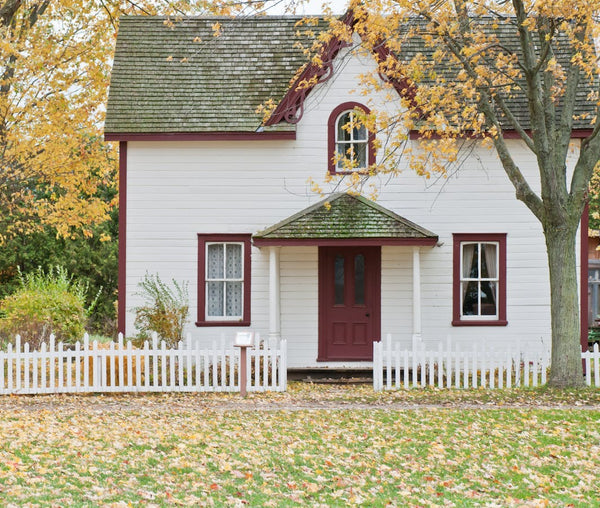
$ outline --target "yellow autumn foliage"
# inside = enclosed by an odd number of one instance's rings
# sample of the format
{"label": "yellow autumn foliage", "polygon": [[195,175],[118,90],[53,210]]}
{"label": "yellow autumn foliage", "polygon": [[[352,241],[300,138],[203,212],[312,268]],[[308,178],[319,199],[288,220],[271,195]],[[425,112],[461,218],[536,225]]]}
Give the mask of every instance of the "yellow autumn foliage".
{"label": "yellow autumn foliage", "polygon": [[91,235],[91,225],[105,220],[116,202],[108,203],[97,195],[98,187],[117,186],[116,144],[103,142],[102,134],[110,68],[119,16],[123,14],[166,14],[173,23],[184,13],[235,13],[235,7],[217,1],[209,5],[196,0],[141,0],[134,2],[121,2],[117,0],[0,0],[0,245],[4,239],[27,233],[48,225],[54,228],[59,236],[68,237],[80,233]]}

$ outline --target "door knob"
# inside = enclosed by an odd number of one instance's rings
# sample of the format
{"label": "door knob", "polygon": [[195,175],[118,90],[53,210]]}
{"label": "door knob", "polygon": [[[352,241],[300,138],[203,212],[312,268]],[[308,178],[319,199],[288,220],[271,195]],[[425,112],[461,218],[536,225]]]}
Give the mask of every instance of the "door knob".
{"label": "door knob", "polygon": [[366,313],[365,315],[366,317],[370,317],[370,313]]}

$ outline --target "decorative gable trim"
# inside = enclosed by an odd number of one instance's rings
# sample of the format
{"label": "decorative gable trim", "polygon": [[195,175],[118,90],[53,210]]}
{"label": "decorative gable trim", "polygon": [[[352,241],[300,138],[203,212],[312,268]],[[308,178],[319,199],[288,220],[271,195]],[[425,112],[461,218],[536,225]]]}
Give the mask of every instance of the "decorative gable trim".
{"label": "decorative gable trim", "polygon": [[[319,55],[320,64],[309,63],[291,85],[285,95],[264,125],[271,126],[283,122],[294,124],[298,123],[303,116],[305,100],[317,84],[326,83],[333,75],[333,63],[339,52],[350,45],[348,42],[340,40],[337,36],[324,45]],[[387,77],[380,69],[379,75],[383,81],[390,83],[400,96],[413,100],[415,93],[414,88],[406,78],[400,79]],[[378,63],[387,61],[395,58],[384,42],[374,48],[373,53]],[[350,9],[341,20],[347,25],[353,34],[355,22],[354,14]]]}

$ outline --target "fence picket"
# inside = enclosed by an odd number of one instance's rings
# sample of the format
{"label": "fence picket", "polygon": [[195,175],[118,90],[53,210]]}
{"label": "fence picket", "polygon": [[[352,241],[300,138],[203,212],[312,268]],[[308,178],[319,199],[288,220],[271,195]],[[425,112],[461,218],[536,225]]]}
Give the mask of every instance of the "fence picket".
{"label": "fence picket", "polygon": [[594,358],[594,363],[593,368],[590,361],[590,366],[588,367],[588,371],[594,370],[594,384],[596,388],[600,388],[600,349],[597,342],[595,342],[593,350]]}
{"label": "fence picket", "polygon": [[23,350],[24,354],[22,358],[23,360],[23,387],[25,392],[29,391],[30,380],[29,373],[29,344],[25,343],[23,346]]}
{"label": "fence picket", "polygon": [[591,378],[592,356],[589,351],[582,352],[582,357],[584,372],[585,383],[587,386],[591,386]]}
{"label": "fence picket", "polygon": [[460,388],[460,371],[461,373],[460,364],[460,356],[457,349],[456,348],[453,352],[454,366],[454,386],[456,389]]}
{"label": "fence picket", "polygon": [[282,382],[280,387],[282,391],[287,391],[287,339],[283,339],[281,342],[281,351],[282,353],[280,366],[280,370]]}
{"label": "fence picket", "polygon": [[16,379],[16,388],[19,392],[21,388],[21,377],[20,360],[21,338],[18,334],[16,337],[16,342],[14,354],[15,354],[15,367],[16,375],[15,373]]}
{"label": "fence picket", "polygon": [[40,352],[34,350],[32,354],[33,370],[33,376],[31,382],[31,388],[34,393],[38,392],[40,388],[39,384],[38,375],[38,364],[40,361]]}
{"label": "fence picket", "polygon": [[7,387],[5,383],[5,353],[0,351],[0,393],[2,394],[6,393]]}
{"label": "fence picket", "polygon": [[262,385],[265,391],[268,389],[268,369],[270,364],[269,352],[270,348],[267,348],[265,343],[264,353],[263,372],[263,381]]}
{"label": "fence picket", "polygon": [[7,385],[7,389],[8,393],[13,393],[13,373],[14,375],[13,368],[13,348],[12,344],[9,344],[7,350],[7,366],[8,374]]}

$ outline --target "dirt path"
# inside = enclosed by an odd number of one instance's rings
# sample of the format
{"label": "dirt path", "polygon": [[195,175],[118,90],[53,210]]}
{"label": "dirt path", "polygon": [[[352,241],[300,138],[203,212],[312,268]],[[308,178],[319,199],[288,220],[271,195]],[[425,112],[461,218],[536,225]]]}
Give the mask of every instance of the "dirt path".
{"label": "dirt path", "polygon": [[21,411],[60,411],[65,413],[82,410],[93,412],[157,412],[192,413],[200,411],[288,411],[315,410],[391,410],[395,411],[445,409],[491,410],[498,409],[523,409],[584,410],[600,411],[600,390],[582,390],[573,392],[545,390],[413,390],[404,390],[375,393],[369,385],[318,385],[293,383],[286,393],[250,393],[246,399],[242,399],[239,394],[219,393],[184,394],[126,394],[104,395],[94,394],[84,395],[0,396],[0,416]]}

